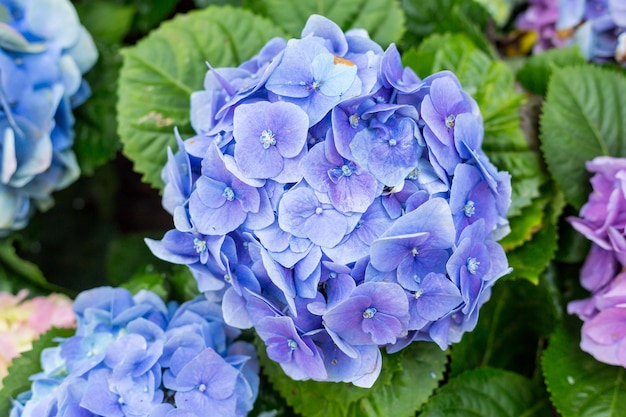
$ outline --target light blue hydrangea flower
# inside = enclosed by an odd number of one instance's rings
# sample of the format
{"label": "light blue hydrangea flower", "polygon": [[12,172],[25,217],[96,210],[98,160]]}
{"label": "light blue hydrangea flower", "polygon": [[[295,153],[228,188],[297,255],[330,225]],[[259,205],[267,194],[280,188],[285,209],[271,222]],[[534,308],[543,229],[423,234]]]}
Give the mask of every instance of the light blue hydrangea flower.
{"label": "light blue hydrangea flower", "polygon": [[349,382],[365,388],[373,385],[382,369],[381,346],[396,352],[415,340],[431,340],[444,349],[475,327],[480,307],[489,297],[492,284],[509,270],[504,252],[496,240],[508,232],[506,214],[510,201],[510,176],[494,167],[482,150],[483,120],[477,105],[452,72],[442,71],[421,80],[412,70],[403,67],[395,44],[384,50],[359,29],[343,33],[337,25],[322,16],[311,16],[298,39],[270,41],[259,54],[237,68],[210,68],[203,90],[191,96],[191,117],[197,136],[180,142],[177,154],[170,152],[163,176],[166,183],[164,205],[173,216],[175,229],[167,232],[161,241],[145,240],[153,253],[161,259],[189,266],[206,296],[220,300],[226,322],[238,328],[253,328],[265,344],[268,354],[291,378]]}
{"label": "light blue hydrangea flower", "polygon": [[97,50],[89,34],[79,21],[75,9],[69,0],[1,0],[0,5],[0,101],[0,238],[26,225],[30,216],[36,208],[45,209],[53,204],[51,195],[53,191],[66,187],[79,176],[79,168],[72,149],[74,138],[72,109],[82,103],[91,93],[82,76],[97,60]]}
{"label": "light blue hydrangea flower", "polygon": [[156,294],[143,290],[133,296],[126,289],[102,287],[80,293],[74,304],[74,311],[77,317],[77,327],[75,335],[60,341],[60,345],[44,349],[41,355],[42,372],[31,377],[32,382],[31,391],[16,397],[11,417],[66,415],[134,416],[161,415],[205,415],[215,412],[221,416],[245,417],[251,409],[258,393],[258,364],[254,347],[247,343],[234,340],[240,332],[224,323],[220,306],[201,296],[179,305],[175,303],[165,304]]}

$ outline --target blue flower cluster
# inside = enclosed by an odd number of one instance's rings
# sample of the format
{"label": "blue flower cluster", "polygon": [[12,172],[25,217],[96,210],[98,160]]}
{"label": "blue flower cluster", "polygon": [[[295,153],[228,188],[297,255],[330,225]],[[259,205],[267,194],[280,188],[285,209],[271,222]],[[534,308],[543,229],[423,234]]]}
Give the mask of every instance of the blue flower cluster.
{"label": "blue flower cluster", "polygon": [[558,2],[559,14],[556,23],[557,34],[562,39],[568,39],[566,43],[574,43],[579,46],[583,55],[587,60],[603,63],[616,61],[624,67],[626,63],[626,3],[620,0],[561,0]]}
{"label": "blue flower cluster", "polygon": [[230,416],[245,416],[251,410],[258,392],[258,364],[254,347],[247,343],[233,340],[240,332],[224,324],[220,306],[201,296],[179,306],[175,302],[167,305],[154,293],[142,290],[134,296],[122,288],[100,287],[80,293],[74,304],[78,326],[75,335],[61,341],[58,346],[43,349],[41,357],[42,372],[31,377],[33,382],[31,391],[21,394],[14,403],[11,417],[93,416],[118,417],[133,416],[171,417],[175,416],[192,417],[209,415]]}
{"label": "blue flower cluster", "polygon": [[0,237],[8,235],[13,231],[24,227],[35,208],[45,209],[52,204],[51,193],[68,185],[78,177],[79,169],[72,147],[74,139],[72,109],[82,103],[89,95],[90,91],[82,76],[97,60],[97,51],[90,35],[80,23],[72,3],[68,0],[0,0]]}
{"label": "blue flower cluster", "polygon": [[311,16],[298,40],[271,39],[258,55],[236,68],[211,68],[206,75],[205,88],[191,96],[191,121],[198,134],[184,142],[178,136],[179,152],[170,152],[162,175],[166,183],[162,204],[173,215],[175,227],[159,241],[145,239],[156,257],[189,266],[201,291],[221,302],[226,322],[238,328],[253,327],[267,346],[267,353],[291,378],[349,382],[366,388],[372,385],[381,371],[381,346],[394,353],[416,340],[430,340],[444,349],[476,325],[479,308],[489,297],[492,284],[510,270],[504,251],[496,241],[508,231],[506,213],[511,200],[510,175],[496,170],[482,150],[483,122],[478,107],[451,72],[441,71],[422,80],[409,68],[403,68],[398,50],[393,44],[385,51],[361,30],[342,31],[336,24],[320,16]]}

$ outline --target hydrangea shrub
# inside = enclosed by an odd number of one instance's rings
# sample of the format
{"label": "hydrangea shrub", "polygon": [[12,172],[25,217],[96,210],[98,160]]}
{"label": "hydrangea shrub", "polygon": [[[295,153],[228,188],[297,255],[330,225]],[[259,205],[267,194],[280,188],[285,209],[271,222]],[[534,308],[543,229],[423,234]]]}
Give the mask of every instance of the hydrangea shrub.
{"label": "hydrangea shrub", "polygon": [[43,349],[41,356],[42,372],[31,377],[32,389],[18,396],[11,413],[12,417],[68,415],[137,416],[201,416],[212,414],[223,416],[245,416],[250,411],[258,393],[258,364],[254,347],[247,343],[234,340],[240,332],[224,324],[219,306],[201,296],[179,305],[174,302],[166,305],[155,293],[143,290],[134,295],[122,288],[100,287],[79,293],[73,307],[78,325],[75,335],[63,340],[56,346]]}
{"label": "hydrangea shrub", "polygon": [[73,5],[69,0],[2,0],[0,4],[0,227],[0,238],[26,225],[30,216],[36,208],[45,209],[52,204],[51,193],[72,183],[79,176],[79,169],[72,147],[74,139],[72,109],[82,103],[91,93],[82,76],[97,60],[97,51],[90,35],[80,23]]}
{"label": "hydrangea shrub", "polygon": [[179,152],[170,152],[164,171],[163,206],[173,215],[175,227],[159,241],[145,240],[155,255],[170,262],[188,265],[197,280],[199,290],[221,302],[226,323],[241,328],[253,327],[267,347],[267,353],[291,378],[349,382],[369,388],[381,370],[381,346],[394,353],[416,340],[432,340],[444,349],[476,325],[480,306],[489,298],[491,286],[509,270],[505,254],[497,240],[509,231],[506,214],[510,201],[510,176],[494,167],[482,150],[483,122],[476,102],[462,88],[454,74],[445,70],[421,80],[410,68],[404,68],[395,44],[384,50],[359,29],[344,33],[330,20],[314,14],[306,23],[300,39],[272,39],[257,55],[235,68],[209,68],[203,89],[191,95],[191,122],[198,135],[184,141],[178,137]]}
{"label": "hydrangea shrub", "polygon": [[626,199],[626,159],[611,157],[598,157],[587,163],[587,170],[595,175],[590,180],[593,188],[588,201],[580,210],[580,217],[572,217],[568,219],[574,228],[593,243],[581,271],[581,285],[592,293],[588,299],[571,302],[568,306],[568,311],[572,314],[577,314],[584,322],[582,329],[581,348],[594,356],[597,360],[614,365],[626,366],[626,310],[625,306],[626,294],[626,275],[623,271],[626,264],[626,211],[625,207]]}

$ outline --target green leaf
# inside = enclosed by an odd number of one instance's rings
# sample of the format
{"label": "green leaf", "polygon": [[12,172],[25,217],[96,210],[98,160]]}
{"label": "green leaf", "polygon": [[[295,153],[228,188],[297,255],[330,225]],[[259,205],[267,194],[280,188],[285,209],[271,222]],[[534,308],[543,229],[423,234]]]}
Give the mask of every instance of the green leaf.
{"label": "green leaf", "polygon": [[585,168],[585,162],[601,155],[622,156],[626,155],[626,90],[626,80],[624,74],[589,65],[554,69],[551,77],[540,123],[541,129],[540,138],[543,152],[548,168],[556,182],[570,204],[579,209],[587,199],[590,191],[589,176]]}
{"label": "green leaf", "polygon": [[542,341],[550,335],[560,316],[559,304],[553,301],[551,284],[544,274],[537,285],[524,280],[502,280],[495,284],[490,300],[481,307],[478,323],[475,329],[464,334],[462,340],[451,347],[450,370],[451,376],[455,376],[469,369],[488,366],[506,369],[532,378],[538,366],[538,354],[543,347]]}
{"label": "green leaf", "polygon": [[109,1],[100,0],[96,1],[84,2],[76,4],[76,10],[82,23],[92,36],[96,40],[110,44],[120,44],[130,30],[133,19],[137,10],[133,6],[119,4]]}
{"label": "green leaf", "polygon": [[168,291],[164,284],[165,283],[164,274],[150,271],[148,267],[146,270],[133,276],[131,279],[126,281],[122,284],[120,286],[130,291],[131,293],[135,294],[142,290],[148,290],[158,295],[161,299],[166,300],[168,299]]}
{"label": "green leaf", "polygon": [[257,340],[257,345],[264,372],[270,381],[297,413],[305,417],[376,416],[412,416],[426,401],[443,377],[446,361],[446,353],[433,343],[421,342],[414,343],[402,351],[391,355],[383,354],[383,364],[381,374],[372,388],[368,389],[356,387],[351,384],[326,382],[302,381],[294,381],[285,375],[278,364],[269,360],[266,355],[263,343]]}
{"label": "green leaf", "polygon": [[119,138],[117,134],[117,124],[115,112],[118,74],[122,61],[116,45],[95,41],[99,51],[99,59],[95,65],[85,76],[85,80],[89,83],[92,94],[85,103],[77,108],[74,113],[76,120],[75,129],[75,142],[73,147],[82,172],[88,175],[92,175],[95,169],[114,157],[120,146]]}
{"label": "green leaf", "polygon": [[517,73],[517,79],[525,88],[533,93],[544,96],[546,94],[548,83],[554,69],[570,65],[581,65],[586,63],[586,61],[577,45],[569,47],[553,49],[531,56]]}
{"label": "green leaf", "polygon": [[345,30],[356,28],[366,29],[373,40],[385,47],[393,42],[397,42],[403,37],[405,20],[404,13],[397,0],[382,0],[374,2],[365,0],[302,0],[295,2],[288,0],[263,0],[269,18],[294,37],[299,36],[308,18],[313,14],[322,15],[332,20]]}
{"label": "green leaf", "polygon": [[137,12],[133,24],[133,31],[141,33],[146,33],[160,23],[173,11],[180,0],[130,0],[129,2]]}
{"label": "green leaf", "polygon": [[490,14],[498,26],[502,26],[506,23],[510,16],[513,8],[514,4],[518,2],[517,0],[474,0],[479,4]]}
{"label": "green leaf", "polygon": [[120,146],[119,139],[117,135],[117,125],[115,113],[117,82],[119,71],[122,61],[119,51],[119,46],[130,30],[133,19],[137,10],[132,6],[99,0],[100,1],[86,1],[77,3],[76,8],[82,23],[93,37],[99,54],[99,58],[95,65],[84,77],[93,92],[86,102],[74,111],[76,120],[75,131],[75,142],[73,147],[83,174],[92,175],[95,169],[114,157]]}
{"label": "green leaf", "polygon": [[547,195],[552,195],[552,199],[546,207],[546,211],[541,228],[532,235],[532,238],[523,245],[507,252],[507,256],[510,265],[514,271],[506,277],[512,279],[522,278],[537,283],[541,274],[552,260],[554,259],[557,248],[558,237],[557,232],[558,218],[562,211],[565,204],[562,194],[555,190],[545,187],[543,192]]}
{"label": "green leaf", "polygon": [[543,354],[542,361],[545,379],[552,401],[556,408],[563,417],[626,417],[626,408],[624,408],[624,398],[626,398],[626,368],[608,365],[595,360],[592,356],[579,349],[579,335],[574,336],[562,327],[558,327],[552,337],[548,347]]}
{"label": "green leaf", "polygon": [[54,339],[69,337],[75,333],[75,329],[70,329],[52,328],[41,336],[34,342],[31,350],[23,353],[18,357],[14,359],[8,369],[9,373],[2,381],[4,387],[0,391],[0,415],[4,416],[8,416],[12,407],[10,399],[15,397],[22,392],[30,390],[31,386],[30,376],[41,371],[40,358],[41,351],[45,348],[55,346]]}
{"label": "green leaf", "polygon": [[207,68],[205,63],[209,62],[215,67],[235,66],[256,54],[268,40],[282,34],[272,23],[245,10],[226,7],[209,7],[179,16],[161,26],[134,46],[123,50],[124,62],[121,72],[118,91],[119,99],[117,109],[119,126],[118,131],[124,147],[122,152],[134,162],[136,170],[144,175],[143,179],[156,187],[162,187],[160,172],[166,161],[166,148],[175,145],[174,126],[178,128],[183,137],[195,134],[189,122],[189,97],[192,92],[203,88],[203,82]]}
{"label": "green leaf", "polygon": [[5,289],[15,292],[23,288],[29,289],[33,294],[54,291],[68,294],[71,292],[66,289],[48,282],[42,272],[37,265],[22,258],[18,255],[14,246],[13,239],[0,240],[0,281]]}
{"label": "green leaf", "polygon": [[419,44],[426,38],[436,33],[460,33],[465,35],[484,52],[495,58],[495,51],[485,36],[489,20],[489,13],[479,4],[472,0],[402,0],[402,7],[405,11],[407,22],[407,32],[403,38],[403,46],[407,49]]}
{"label": "green leaf", "polygon": [[544,217],[543,209],[547,203],[547,198],[538,198],[529,205],[525,206],[519,216],[516,216],[509,219],[511,232],[499,242],[507,252],[520,246],[532,238],[533,234],[541,228]]}
{"label": "green leaf", "polygon": [[172,273],[167,275],[168,282],[171,288],[171,298],[172,298],[182,303],[199,295],[198,285],[196,280],[189,269],[186,265],[174,265]]}
{"label": "green leaf", "polygon": [[471,417],[478,416],[485,417],[550,416],[549,402],[530,380],[514,373],[494,368],[484,368],[466,372],[452,379],[445,385],[439,389],[419,417],[453,416],[458,417]]}

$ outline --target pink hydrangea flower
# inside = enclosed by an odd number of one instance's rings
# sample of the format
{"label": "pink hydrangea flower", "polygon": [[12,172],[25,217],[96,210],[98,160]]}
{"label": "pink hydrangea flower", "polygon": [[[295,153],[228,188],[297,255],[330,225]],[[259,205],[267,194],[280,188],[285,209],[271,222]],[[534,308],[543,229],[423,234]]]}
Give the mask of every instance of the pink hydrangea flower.
{"label": "pink hydrangea flower", "polygon": [[0,389],[2,385],[1,381],[8,373],[7,369],[13,359],[22,353],[31,349],[33,341],[52,327],[75,327],[75,318],[72,308],[72,301],[66,296],[59,294],[52,294],[46,297],[42,296],[26,299],[28,293],[25,289],[15,295],[5,292],[0,292]]}
{"label": "pink hydrangea flower", "polygon": [[584,321],[582,328],[581,349],[591,354],[598,360],[609,364],[622,366],[626,367],[626,273],[620,273],[608,285],[588,299],[573,302],[568,305],[568,312],[578,314]]}
{"label": "pink hydrangea flower", "polygon": [[572,217],[568,219],[575,229],[592,241],[592,246],[581,271],[581,284],[592,293],[589,298],[572,302],[568,305],[568,312],[579,316],[583,321],[581,343],[581,349],[593,355],[597,360],[614,365],[626,366],[626,272],[622,272],[626,263],[626,159],[602,156],[594,159],[586,164],[588,171],[594,174],[591,180],[593,189],[586,204],[581,208],[580,217]]}

